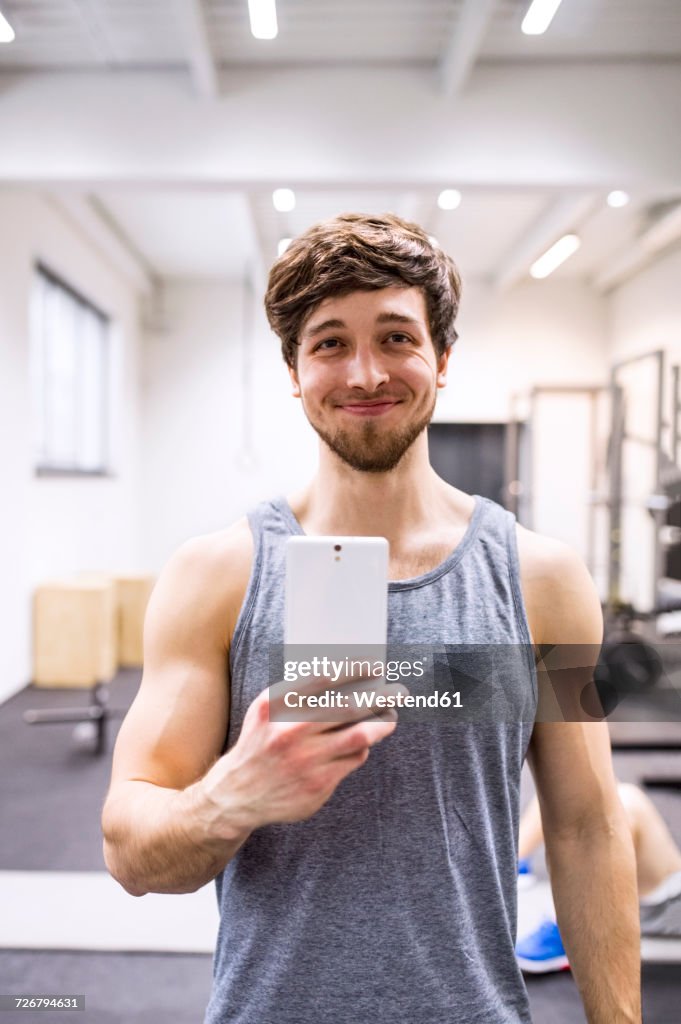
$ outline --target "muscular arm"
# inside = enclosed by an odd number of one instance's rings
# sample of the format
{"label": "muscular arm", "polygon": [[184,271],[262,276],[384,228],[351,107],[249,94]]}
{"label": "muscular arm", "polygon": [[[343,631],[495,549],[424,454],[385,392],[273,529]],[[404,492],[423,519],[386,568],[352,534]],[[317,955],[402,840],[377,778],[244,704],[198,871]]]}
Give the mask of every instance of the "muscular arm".
{"label": "muscular arm", "polygon": [[243,521],[222,535],[198,538],[183,545],[168,563],[154,589],[145,619],[144,672],[141,687],[121,727],[114,752],[111,784],[102,815],[105,861],[112,875],[131,893],[193,891],[215,876],[226,864],[249,834],[243,822],[223,822],[220,836],[215,836],[203,788],[203,776],[221,753],[226,734],[229,709],[228,645],[249,574],[251,553],[250,531]]}
{"label": "muscular arm", "polygon": [[[640,939],[634,848],[613,772],[608,731],[606,723],[569,721],[536,723],[527,757],[535,780],[544,827],[546,853],[559,926],[589,1024],[640,1024]],[[555,542],[541,542],[530,561],[532,604],[535,609],[535,642],[550,644],[601,644],[602,620],[599,600],[585,567],[570,549]],[[583,686],[583,674],[578,674],[576,686]]]}

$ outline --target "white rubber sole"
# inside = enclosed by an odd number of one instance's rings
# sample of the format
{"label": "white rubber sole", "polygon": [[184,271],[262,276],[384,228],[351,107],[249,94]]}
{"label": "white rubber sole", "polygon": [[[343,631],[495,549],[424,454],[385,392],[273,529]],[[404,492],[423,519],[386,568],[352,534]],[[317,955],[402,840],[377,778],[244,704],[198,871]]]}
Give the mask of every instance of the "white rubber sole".
{"label": "white rubber sole", "polygon": [[523,973],[538,974],[556,972],[569,969],[568,957],[564,955],[543,960],[532,960],[516,955],[517,961]]}

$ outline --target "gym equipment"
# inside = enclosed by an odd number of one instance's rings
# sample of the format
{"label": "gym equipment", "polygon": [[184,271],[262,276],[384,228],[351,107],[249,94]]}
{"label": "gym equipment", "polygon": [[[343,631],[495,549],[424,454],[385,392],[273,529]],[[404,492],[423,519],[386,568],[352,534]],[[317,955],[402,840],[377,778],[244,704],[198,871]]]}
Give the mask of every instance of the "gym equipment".
{"label": "gym equipment", "polygon": [[108,721],[126,716],[127,709],[110,708],[107,683],[112,679],[118,666],[137,667],[143,665],[143,618],[155,579],[147,575],[111,575],[99,573],[82,573],[75,579],[44,584],[37,589],[35,600],[34,641],[35,683],[41,686],[89,686],[90,700],[86,706],[28,710],[23,715],[26,724],[58,724],[75,723],[73,739],[75,746],[99,756],[107,751]]}
{"label": "gym equipment", "polygon": [[116,591],[114,581],[109,577],[99,575],[74,579],[56,580],[37,586],[34,599],[34,664],[33,681],[37,686],[54,687],[91,687],[98,683],[112,679],[117,669],[117,622]]}
{"label": "gym equipment", "polygon": [[[97,682],[90,692],[90,702],[87,706],[31,710],[24,711],[23,719],[28,725],[77,723],[73,735],[76,745],[84,749],[91,747],[93,755],[100,756],[107,752],[108,724],[111,719],[123,718],[127,712],[127,708],[109,708],[109,690],[105,683]],[[91,727],[88,735],[81,727],[86,724]]]}
{"label": "gym equipment", "polygon": [[154,577],[146,574],[116,574],[112,576],[115,588],[118,625],[117,643],[118,655],[117,659],[119,667],[141,667],[143,663],[143,630],[145,611],[155,582]]}
{"label": "gym equipment", "polygon": [[[622,603],[621,590],[623,479],[623,449],[626,441],[650,447],[653,451],[655,459],[654,476],[654,490],[647,502],[647,507],[655,522],[654,539],[652,593],[656,596],[657,582],[664,574],[664,551],[660,538],[660,527],[664,525],[664,518],[669,505],[669,496],[663,492],[663,433],[665,425],[663,410],[665,355],[664,350],[656,350],[619,361],[612,366],[610,383],[611,395],[611,430],[608,448],[609,490],[607,505],[609,512],[609,554],[607,611],[614,610]],[[656,392],[654,402],[655,437],[649,439],[627,432],[625,395],[624,390],[618,379],[623,369],[652,359],[655,363],[656,377]],[[671,446],[674,451],[678,446],[678,439],[674,439]]]}
{"label": "gym equipment", "polygon": [[[528,393],[512,393],[506,445],[504,501],[506,507],[513,512],[522,524],[530,529],[535,528],[536,497],[533,476],[536,470],[536,447],[538,434],[539,408],[541,401],[549,396],[583,398],[587,401],[589,447],[588,470],[588,485],[591,495],[598,490],[599,462],[597,456],[599,407],[609,392],[607,385],[571,385],[545,384],[533,387]],[[596,559],[597,508],[589,501],[587,512],[585,549],[586,564],[594,575]]]}
{"label": "gym equipment", "polygon": [[[664,598],[658,583],[664,575],[664,563],[670,547],[680,541],[681,530],[666,522],[667,511],[675,501],[681,501],[681,470],[678,465],[681,373],[678,366],[672,367],[673,393],[669,456],[663,446],[666,423],[663,417],[664,353],[658,350],[615,363],[608,385],[592,387],[541,386],[524,398],[529,410],[523,419],[519,395],[513,395],[508,433],[506,472],[506,505],[517,514],[523,510],[522,523],[532,527],[534,494],[526,482],[531,479],[533,435],[539,398],[552,394],[585,394],[590,396],[591,412],[590,434],[592,441],[590,472],[592,488],[587,538],[587,563],[593,574],[594,566],[597,509],[608,518],[607,561],[607,596],[604,604],[605,638],[594,678],[603,713],[611,714],[624,696],[645,694],[653,690],[663,677],[663,663],[654,642],[659,614],[681,609],[681,585],[672,588],[670,579]],[[655,598],[652,609],[644,612],[623,600],[621,589],[621,566],[623,494],[623,451],[625,443],[649,447],[654,459],[652,493],[641,497],[641,504],[654,519],[654,548],[652,565]],[[653,378],[652,433],[650,438],[640,436],[627,421],[626,394],[621,380],[624,368],[645,361],[652,361]],[[598,494],[599,467],[596,405],[608,396],[610,427],[604,468],[607,472],[608,494]],[[613,742],[613,749],[681,751],[681,743],[673,739],[653,740],[644,742]],[[522,452],[522,427],[529,442],[529,451]]]}
{"label": "gym equipment", "polygon": [[[606,637],[601,656],[602,672],[606,682],[613,677],[626,691],[640,693],[652,689],[663,675],[659,652],[634,628],[634,624],[654,623],[653,634],[660,614],[681,610],[681,601],[662,594],[660,583],[664,576],[668,548],[679,542],[679,531],[666,522],[669,509],[681,496],[681,470],[678,465],[679,447],[679,366],[672,366],[671,423],[664,419],[665,354],[663,350],[656,350],[614,363],[611,373],[611,431],[608,449],[609,493],[607,500],[609,523],[608,599],[605,607]],[[654,458],[654,490],[642,503],[654,520],[653,536],[652,581],[653,606],[647,613],[638,610],[622,600],[621,587],[622,552],[623,468],[624,446],[626,442],[651,448]],[[644,438],[627,430],[626,397],[620,379],[623,368],[649,360],[653,361],[655,380],[654,413],[654,437]],[[644,741],[613,741],[612,748],[619,752],[681,752],[681,741],[652,739]],[[647,786],[681,787],[681,777],[647,776],[642,781]],[[664,449],[664,430],[670,427],[669,454]]]}

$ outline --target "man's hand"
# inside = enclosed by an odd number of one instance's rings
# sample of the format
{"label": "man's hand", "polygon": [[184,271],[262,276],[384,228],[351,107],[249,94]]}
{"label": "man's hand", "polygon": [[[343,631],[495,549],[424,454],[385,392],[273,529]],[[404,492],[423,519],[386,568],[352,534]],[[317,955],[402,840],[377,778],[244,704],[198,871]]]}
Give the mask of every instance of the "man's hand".
{"label": "man's hand", "polygon": [[[284,693],[290,690],[290,684],[279,684],[259,694],[249,707],[238,740],[232,749],[216,762],[197,785],[200,790],[199,804],[211,820],[205,823],[212,834],[221,835],[220,824],[224,820],[230,835],[235,825],[249,831],[268,823],[301,821],[310,817],[324,805],[344,778],[366,762],[371,747],[390,735],[396,727],[397,714],[392,708],[368,718],[366,708],[319,709],[305,712],[305,721],[276,721],[292,715],[284,706]],[[373,681],[376,694],[394,695],[408,692],[404,686]],[[323,681],[324,690],[330,687],[329,681]]]}

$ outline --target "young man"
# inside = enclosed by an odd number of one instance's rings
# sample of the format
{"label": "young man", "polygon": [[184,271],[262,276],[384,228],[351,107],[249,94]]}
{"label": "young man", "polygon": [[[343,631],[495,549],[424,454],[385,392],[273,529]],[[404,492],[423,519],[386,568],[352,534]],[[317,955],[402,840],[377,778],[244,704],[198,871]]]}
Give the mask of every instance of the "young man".
{"label": "young man", "polygon": [[601,609],[588,573],[569,548],[520,528],[501,506],[446,485],[429,466],[426,430],[439,388],[445,387],[461,280],[451,261],[420,228],[396,218],[347,215],[316,226],[294,241],[272,269],[266,301],[270,323],[281,340],[294,391],[320,440],[318,473],[302,493],[264,503],[230,529],[185,543],[164,570],[147,611],[144,681],[118,736],[103,823],[107,866],[130,893],[193,891],[215,878],[221,914],[207,1024],[356,1024],[372,1020],[403,1024],[528,1024],[527,996],[514,955],[519,775],[527,754],[539,792],[557,913],[590,1024],[640,1022],[639,942],[634,853],[612,770],[605,724],[532,723],[537,696],[532,657],[504,694],[513,721],[455,725],[360,720],[348,710],[346,724],[271,722],[267,696],[269,648],[283,640],[284,541],[293,534],[383,535],[390,542],[389,643],[438,644],[572,644],[600,644]]}

